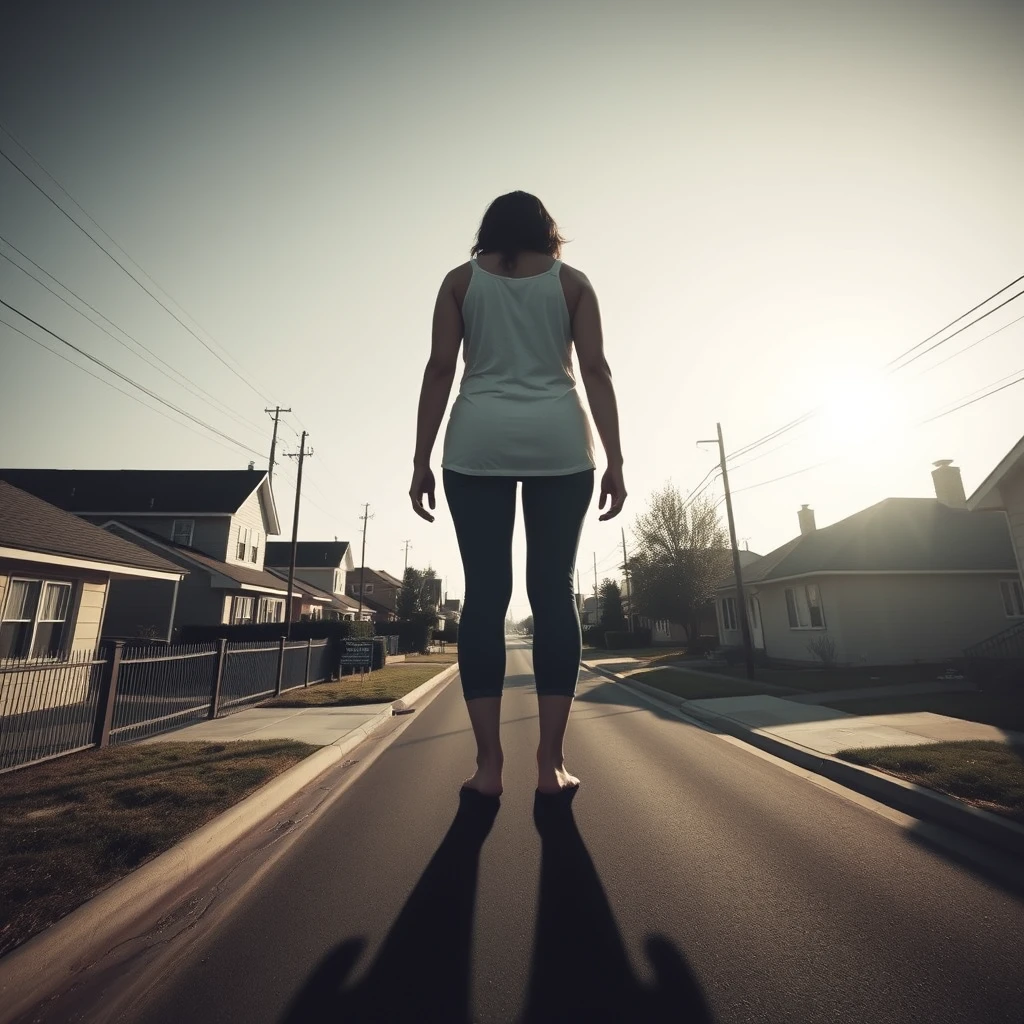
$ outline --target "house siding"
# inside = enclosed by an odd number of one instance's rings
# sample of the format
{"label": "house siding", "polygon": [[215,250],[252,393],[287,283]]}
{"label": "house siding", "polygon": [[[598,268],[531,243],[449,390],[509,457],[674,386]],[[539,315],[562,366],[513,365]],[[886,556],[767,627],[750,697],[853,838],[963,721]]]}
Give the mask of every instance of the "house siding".
{"label": "house siding", "polygon": [[[752,591],[759,597],[767,656],[777,660],[816,663],[818,659],[806,648],[816,637],[829,636],[835,641],[837,662],[847,665],[889,665],[922,662],[940,662],[962,656],[965,648],[1002,630],[1013,621],[1005,616],[999,582],[1011,574],[883,574],[812,577],[757,585]],[[825,629],[792,629],[789,622],[784,590],[811,582],[819,587],[825,624]],[[739,646],[742,642],[740,630],[723,630],[721,635],[724,646]],[[718,623],[722,626],[720,600],[728,593],[717,594]]]}
{"label": "house siding", "polygon": [[77,610],[77,617],[74,623],[70,649],[77,652],[95,650],[100,638],[109,583],[105,576],[81,579],[76,596]]}
{"label": "house siding", "polygon": [[[258,488],[230,518],[230,526],[226,554],[216,556],[231,564],[243,565],[260,570],[264,569],[265,548],[267,537],[267,523]],[[236,554],[238,537],[240,528],[249,528],[252,532],[251,544],[255,541],[257,545],[257,562],[252,562],[248,557],[248,551],[244,559],[239,559]]]}
{"label": "house siding", "polygon": [[1024,470],[1020,470],[1000,486],[1001,497],[1002,497],[1018,567],[1019,574],[1024,578]]}
{"label": "house siding", "polygon": [[345,575],[344,569],[341,570],[342,581],[341,579],[342,590],[337,590],[334,586],[335,567],[321,568],[296,567],[295,576],[297,580],[304,580],[313,585],[330,593],[344,595]]}
{"label": "house siding", "polygon": [[[176,520],[193,518],[194,524],[192,542],[189,546],[212,557],[224,560],[227,551],[230,516],[175,516],[171,517],[153,516],[133,516],[89,515],[82,517],[98,525],[102,525],[112,520],[156,536],[169,542],[173,541],[173,525]],[[133,542],[138,543],[138,538],[129,537]]]}
{"label": "house siding", "polygon": [[104,638],[131,638],[150,633],[157,639],[170,640],[171,614],[174,603],[174,581],[143,580],[112,580],[109,589],[106,614],[102,634]]}

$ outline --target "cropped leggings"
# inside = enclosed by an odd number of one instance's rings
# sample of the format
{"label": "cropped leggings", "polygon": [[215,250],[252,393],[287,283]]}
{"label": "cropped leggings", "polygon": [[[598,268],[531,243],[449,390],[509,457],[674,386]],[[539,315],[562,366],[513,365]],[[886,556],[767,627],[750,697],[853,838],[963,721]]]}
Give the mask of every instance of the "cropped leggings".
{"label": "cropped leggings", "polygon": [[[501,696],[505,674],[505,620],[512,592],[512,543],[518,478],[514,477],[474,476],[443,470],[444,489],[457,534],[465,575],[465,597],[459,632],[458,660],[465,699]],[[583,520],[593,494],[594,470],[569,475],[522,478],[522,496],[527,545],[527,589],[534,619],[533,661],[537,695],[575,696],[581,656],[581,632],[574,585],[575,562]]]}

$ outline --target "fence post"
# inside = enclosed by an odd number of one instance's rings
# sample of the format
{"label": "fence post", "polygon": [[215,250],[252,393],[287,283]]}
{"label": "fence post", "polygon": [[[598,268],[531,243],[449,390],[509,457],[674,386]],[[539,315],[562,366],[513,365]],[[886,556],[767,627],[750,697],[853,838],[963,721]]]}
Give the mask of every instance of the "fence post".
{"label": "fence post", "polygon": [[101,679],[97,707],[97,716],[94,729],[93,743],[98,747],[106,747],[109,743],[116,697],[118,679],[124,645],[124,641],[114,641],[110,649],[109,658],[104,667]]}
{"label": "fence post", "polygon": [[210,706],[209,719],[215,719],[218,715],[222,682],[227,653],[227,638],[220,638],[218,642],[218,647]]}
{"label": "fence post", "polygon": [[307,639],[307,646],[305,668],[305,679],[304,686],[308,687],[310,679],[311,647],[312,643],[312,639],[311,637]]}
{"label": "fence post", "polygon": [[282,635],[279,639],[277,673],[275,691],[275,696],[279,697],[282,692],[283,673],[284,663],[286,638]]}

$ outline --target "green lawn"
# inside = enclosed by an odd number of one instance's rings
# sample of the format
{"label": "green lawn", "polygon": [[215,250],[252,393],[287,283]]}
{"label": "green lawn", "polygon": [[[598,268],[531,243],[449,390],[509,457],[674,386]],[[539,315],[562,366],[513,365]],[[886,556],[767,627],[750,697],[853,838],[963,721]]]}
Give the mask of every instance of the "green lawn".
{"label": "green lawn", "polygon": [[963,692],[886,698],[863,697],[855,700],[831,701],[828,706],[844,712],[863,715],[894,714],[925,711],[995,726],[1002,729],[1024,732],[1024,690],[1016,693]]}
{"label": "green lawn", "polygon": [[0,777],[0,956],[61,918],[102,889],[166,849],[317,749],[304,743],[283,740],[226,743],[178,743],[138,744],[82,752],[21,769]]}
{"label": "green lawn", "polygon": [[456,663],[458,658],[457,650],[454,645],[448,645],[446,653],[414,654],[406,655],[405,662],[400,664],[433,664],[446,665]]}
{"label": "green lawn", "polygon": [[[945,671],[945,666],[931,665],[906,665],[889,667],[816,669],[756,667],[755,672],[757,679],[771,684],[805,692],[826,692],[834,690],[869,688],[887,685],[933,681]],[[717,671],[734,678],[745,678],[745,667],[740,664],[731,666],[709,667],[708,671]]]}
{"label": "green lawn", "polygon": [[445,666],[436,662],[414,663],[407,662],[385,667],[365,675],[361,678],[359,674],[348,675],[335,682],[322,683],[290,691],[281,697],[264,702],[261,707],[306,707],[343,706],[373,703],[385,703],[400,699],[416,687],[444,671]]}
{"label": "green lawn", "polygon": [[960,799],[974,806],[1001,814],[1024,825],[1024,747],[995,742],[969,741],[904,747],[871,748],[840,751],[837,756],[854,763],[873,767],[908,781],[922,785]]}
{"label": "green lawn", "polygon": [[748,696],[764,692],[754,684],[724,676],[720,679],[689,672],[684,669],[657,668],[649,671],[639,670],[635,672],[622,674],[624,679],[633,679],[658,688],[683,699],[694,700],[719,697]]}

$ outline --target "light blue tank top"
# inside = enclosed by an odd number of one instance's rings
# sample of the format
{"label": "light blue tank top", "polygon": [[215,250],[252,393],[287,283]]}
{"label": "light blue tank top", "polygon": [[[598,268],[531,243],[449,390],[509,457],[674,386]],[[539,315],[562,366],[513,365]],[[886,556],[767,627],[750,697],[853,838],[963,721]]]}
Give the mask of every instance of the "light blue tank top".
{"label": "light blue tank top", "polygon": [[560,280],[561,260],[543,274],[514,278],[491,274],[471,259],[472,276],[463,304],[465,366],[459,393],[450,416],[444,440],[442,468],[471,475],[543,476],[569,474],[595,468],[592,433],[578,393],[571,362],[571,324]]}

